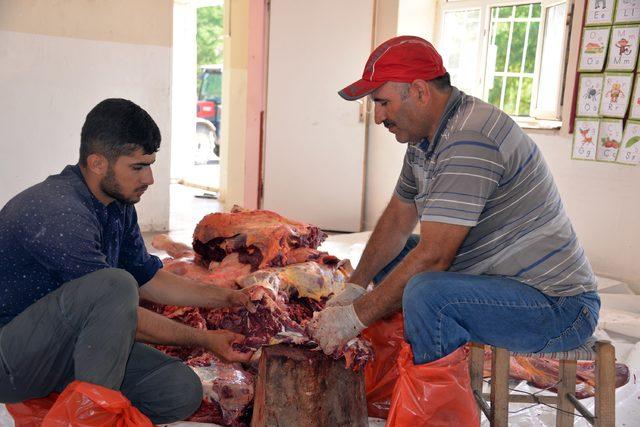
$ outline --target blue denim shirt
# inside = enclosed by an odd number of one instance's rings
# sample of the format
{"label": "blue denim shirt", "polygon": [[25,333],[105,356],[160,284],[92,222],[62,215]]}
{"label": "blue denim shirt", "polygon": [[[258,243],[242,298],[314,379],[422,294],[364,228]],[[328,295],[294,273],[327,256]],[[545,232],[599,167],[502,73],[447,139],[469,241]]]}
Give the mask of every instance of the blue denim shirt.
{"label": "blue denim shirt", "polygon": [[36,301],[67,282],[102,268],[116,267],[124,269],[133,275],[140,286],[150,280],[162,266],[161,260],[147,253],[140,231],[134,206],[115,201],[106,206],[96,199],[86,185],[78,165],[66,167],[60,174],[50,176],[44,181],[22,192],[9,201],[0,212],[0,326],[7,323]]}

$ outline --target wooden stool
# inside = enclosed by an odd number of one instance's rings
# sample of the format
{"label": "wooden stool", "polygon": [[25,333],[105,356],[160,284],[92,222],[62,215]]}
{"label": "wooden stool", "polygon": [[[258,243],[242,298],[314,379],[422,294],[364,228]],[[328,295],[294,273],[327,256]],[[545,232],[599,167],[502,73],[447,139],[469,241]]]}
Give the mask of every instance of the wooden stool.
{"label": "wooden stool", "polygon": [[[490,394],[483,394],[484,344],[471,343],[470,368],[471,387],[479,407],[489,420],[492,427],[508,427],[508,402],[527,403],[540,403],[557,406],[556,419],[556,427],[574,426],[574,407],[591,425],[611,427],[615,426],[615,350],[612,344],[606,341],[597,341],[593,338],[583,346],[570,351],[554,353],[515,354],[520,356],[559,359],[559,375],[556,396],[537,396],[518,394],[510,394],[508,387],[510,353],[507,349],[492,347],[491,382]],[[576,360],[595,360],[595,416],[575,398],[576,378]],[[486,405],[489,397],[490,406]]]}

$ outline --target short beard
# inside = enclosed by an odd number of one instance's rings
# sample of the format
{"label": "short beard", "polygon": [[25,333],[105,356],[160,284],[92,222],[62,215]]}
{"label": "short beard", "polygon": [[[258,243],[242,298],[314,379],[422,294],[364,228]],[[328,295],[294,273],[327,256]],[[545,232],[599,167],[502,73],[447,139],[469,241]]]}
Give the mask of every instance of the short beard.
{"label": "short beard", "polygon": [[141,200],[138,198],[133,200],[126,197],[122,192],[121,187],[116,180],[114,171],[111,165],[109,165],[106,176],[103,179],[100,184],[100,187],[103,192],[110,197],[122,203],[127,204],[135,204]]}

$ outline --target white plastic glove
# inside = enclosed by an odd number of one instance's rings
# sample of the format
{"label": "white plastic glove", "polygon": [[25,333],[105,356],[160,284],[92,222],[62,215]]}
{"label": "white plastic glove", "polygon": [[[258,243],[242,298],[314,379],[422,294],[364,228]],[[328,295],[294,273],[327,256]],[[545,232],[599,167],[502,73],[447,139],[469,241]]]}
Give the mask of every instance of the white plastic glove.
{"label": "white plastic glove", "polygon": [[356,284],[352,283],[346,283],[344,289],[339,293],[330,298],[326,303],[325,307],[338,306],[343,306],[351,304],[358,298],[367,292],[365,288]]}
{"label": "white plastic glove", "polygon": [[308,327],[310,333],[312,337],[319,345],[325,354],[329,355],[334,353],[337,349],[341,349],[347,342],[358,335],[366,326],[361,322],[356,313],[353,304],[345,306],[338,306],[328,307],[319,312],[316,312]]}

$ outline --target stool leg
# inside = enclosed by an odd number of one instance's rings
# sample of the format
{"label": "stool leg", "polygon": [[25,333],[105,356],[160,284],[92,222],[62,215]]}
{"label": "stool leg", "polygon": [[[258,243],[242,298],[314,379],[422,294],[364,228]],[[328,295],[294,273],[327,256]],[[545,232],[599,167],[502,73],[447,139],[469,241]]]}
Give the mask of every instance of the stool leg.
{"label": "stool leg", "polygon": [[596,361],[595,410],[595,427],[611,427],[615,426],[615,381],[616,377],[615,366],[615,349],[609,342],[596,342]]}
{"label": "stool leg", "polygon": [[491,389],[490,399],[491,401],[491,414],[490,425],[493,427],[508,427],[508,413],[509,395],[508,384],[509,364],[510,354],[508,350],[500,348],[492,347],[492,366]]}
{"label": "stool leg", "polygon": [[471,387],[475,399],[478,404],[478,425],[480,424],[482,408],[479,402],[477,402],[478,398],[483,398],[482,396],[484,369],[484,345],[475,343],[470,343],[470,354],[469,367]]}
{"label": "stool leg", "polygon": [[559,360],[559,378],[560,382],[558,386],[557,397],[556,427],[572,427],[574,424],[574,408],[572,404],[567,398],[567,394],[575,395],[576,381],[576,375],[577,365],[575,360]]}

